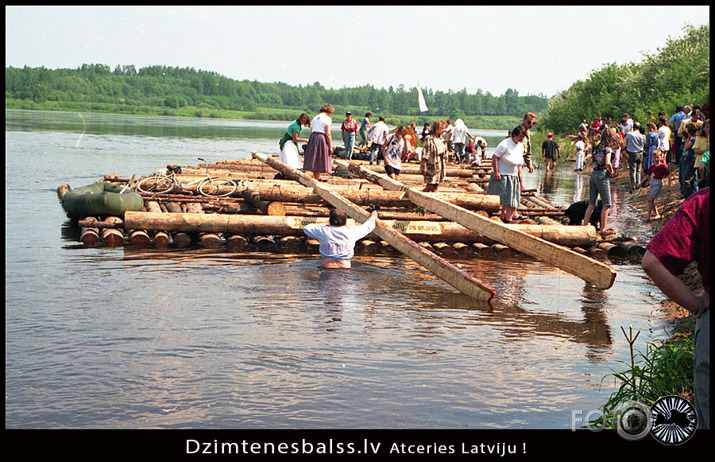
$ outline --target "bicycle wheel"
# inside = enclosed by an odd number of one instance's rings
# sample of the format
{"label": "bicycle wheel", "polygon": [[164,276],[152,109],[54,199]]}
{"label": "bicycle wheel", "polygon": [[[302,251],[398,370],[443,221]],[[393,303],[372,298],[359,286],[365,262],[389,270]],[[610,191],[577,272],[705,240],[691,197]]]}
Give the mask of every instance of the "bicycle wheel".
{"label": "bicycle wheel", "polygon": [[175,185],[171,178],[160,176],[150,176],[139,181],[135,188],[141,192],[152,194],[159,193],[168,193],[174,190]]}
{"label": "bicycle wheel", "polygon": [[225,178],[207,178],[199,184],[198,189],[199,193],[208,197],[225,197],[229,196],[235,192],[237,188],[237,184],[233,180]]}

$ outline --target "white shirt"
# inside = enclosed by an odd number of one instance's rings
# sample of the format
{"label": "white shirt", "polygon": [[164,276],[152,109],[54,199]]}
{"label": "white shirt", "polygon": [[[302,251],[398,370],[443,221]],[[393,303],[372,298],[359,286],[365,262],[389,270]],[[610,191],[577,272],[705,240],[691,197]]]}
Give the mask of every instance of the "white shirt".
{"label": "white shirt", "polygon": [[524,146],[523,142],[515,143],[510,136],[501,141],[492,155],[498,159],[498,171],[500,175],[518,175],[518,167],[524,164],[524,160],[523,156],[524,150]]}
{"label": "white shirt", "polygon": [[669,137],[670,139],[671,130],[667,126],[663,125],[658,130],[659,144],[658,149],[664,151],[668,152],[670,148],[670,144]]}
{"label": "white shirt", "polygon": [[465,143],[467,135],[468,129],[466,125],[460,119],[454,124],[453,131],[453,143]]}
{"label": "white shirt", "polygon": [[371,233],[375,227],[375,219],[369,219],[361,225],[355,226],[341,226],[337,227],[314,224],[308,225],[304,227],[304,233],[309,237],[319,241],[319,250],[322,258],[328,258],[338,261],[343,261],[352,259],[354,255],[354,246],[357,241]]}
{"label": "white shirt", "polygon": [[326,133],[326,126],[330,131],[331,122],[332,124],[332,120],[326,113],[322,112],[312,119],[311,126],[311,133],[316,132],[322,133]]}
{"label": "white shirt", "polygon": [[376,143],[382,145],[386,140],[389,130],[387,124],[383,121],[379,121],[370,128],[369,140],[373,143]]}
{"label": "white shirt", "polygon": [[583,153],[583,152],[585,149],[585,143],[581,140],[580,140],[575,143],[575,146],[577,153]]}

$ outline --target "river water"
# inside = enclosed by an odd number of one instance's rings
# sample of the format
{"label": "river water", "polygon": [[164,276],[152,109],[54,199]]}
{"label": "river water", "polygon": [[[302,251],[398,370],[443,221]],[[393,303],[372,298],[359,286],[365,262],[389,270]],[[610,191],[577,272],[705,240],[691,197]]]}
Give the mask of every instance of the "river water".
{"label": "river water", "polygon": [[[85,186],[114,171],[125,177],[161,170],[166,164],[197,165],[197,156],[212,160],[246,158],[255,150],[272,154],[288,122],[216,120],[93,114],[6,111],[6,427],[52,429],[217,429],[411,428],[476,429],[571,429],[572,410],[597,410],[615,389],[610,374],[629,362],[629,348],[620,328],[642,330],[636,348],[645,351],[645,342],[664,338],[667,325],[655,310],[663,297],[636,263],[608,262],[619,272],[614,287],[604,292],[567,273],[524,256],[496,260],[451,259],[497,291],[493,311],[472,305],[472,301],[403,256],[357,257],[352,271],[321,270],[317,257],[209,250],[164,250],[120,248],[82,248],[56,197],[57,185]],[[567,166],[548,179],[541,169],[527,177],[527,185],[558,204],[568,204],[588,189]],[[621,203],[614,212],[614,228],[647,242],[650,237],[634,211]],[[504,135],[500,131],[471,131],[488,139],[491,150]]]}

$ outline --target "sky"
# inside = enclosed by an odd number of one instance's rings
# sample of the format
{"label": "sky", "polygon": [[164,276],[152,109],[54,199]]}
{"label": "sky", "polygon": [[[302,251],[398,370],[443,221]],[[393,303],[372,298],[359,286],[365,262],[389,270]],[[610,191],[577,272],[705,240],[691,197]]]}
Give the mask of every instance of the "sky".
{"label": "sky", "polygon": [[709,6],[686,5],[670,6],[354,6],[272,6],[6,6],[6,67],[78,68],[83,64],[134,65],[139,69],[154,64],[211,71],[233,79],[305,85],[319,82],[325,87],[334,89],[371,85],[377,88],[420,87],[438,91],[482,90],[499,96],[510,88],[522,94],[553,96],[607,64],[641,62],[644,53],[656,54],[669,40],[682,36],[684,24],[709,24]]}

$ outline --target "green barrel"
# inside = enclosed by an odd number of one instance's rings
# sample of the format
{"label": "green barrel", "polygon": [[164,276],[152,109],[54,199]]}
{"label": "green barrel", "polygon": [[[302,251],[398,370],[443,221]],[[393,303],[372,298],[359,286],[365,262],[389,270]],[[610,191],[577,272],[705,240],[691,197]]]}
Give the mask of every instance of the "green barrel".
{"label": "green barrel", "polygon": [[62,206],[70,218],[81,218],[91,216],[114,216],[123,217],[125,211],[141,211],[143,206],[143,199],[139,194],[129,189],[120,194],[124,187],[119,185],[106,182],[98,182],[90,185],[71,190],[63,195],[61,201]]}

